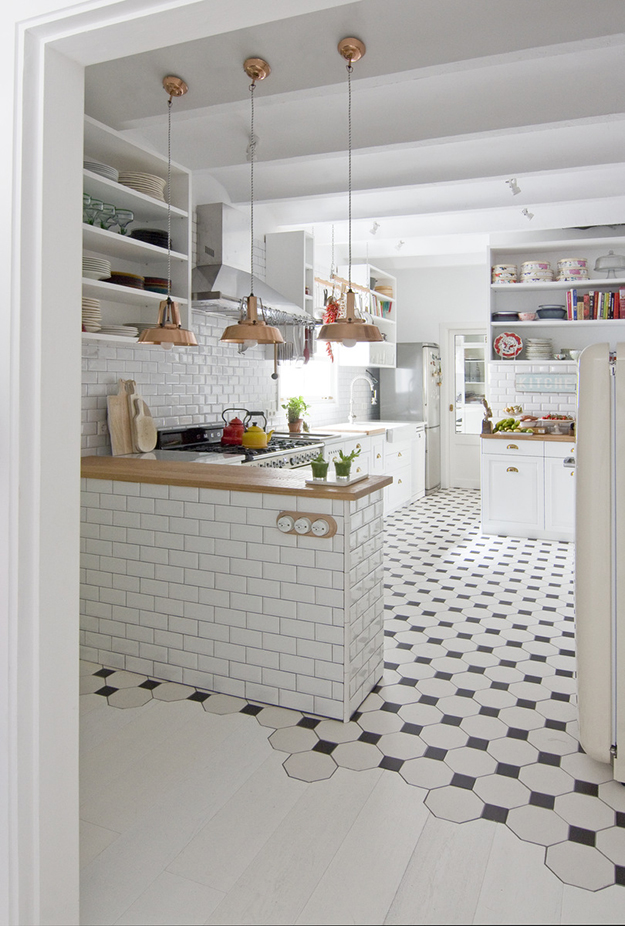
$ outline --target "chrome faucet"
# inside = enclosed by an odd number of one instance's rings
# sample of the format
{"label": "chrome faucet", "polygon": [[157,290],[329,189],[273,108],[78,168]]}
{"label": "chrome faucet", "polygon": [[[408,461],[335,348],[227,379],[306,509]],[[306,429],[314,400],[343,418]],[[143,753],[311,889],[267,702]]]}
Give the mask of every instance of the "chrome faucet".
{"label": "chrome faucet", "polygon": [[377,396],[374,379],[367,375],[358,375],[351,381],[350,388],[350,397],[348,421],[352,424],[356,419],[353,408],[354,401],[353,392],[353,388],[356,382],[363,381],[367,383],[371,391],[371,404],[375,405],[377,401]]}

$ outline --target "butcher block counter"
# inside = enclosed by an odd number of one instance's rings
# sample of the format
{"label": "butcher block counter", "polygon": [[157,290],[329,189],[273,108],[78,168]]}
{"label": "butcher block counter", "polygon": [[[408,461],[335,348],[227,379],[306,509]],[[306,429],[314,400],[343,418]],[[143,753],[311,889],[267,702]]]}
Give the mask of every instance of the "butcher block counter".
{"label": "butcher block counter", "polygon": [[241,465],[218,465],[98,456],[82,459],[81,645],[83,658],[111,667],[246,699],[346,721],[378,682],[383,672],[383,491],[391,477],[371,477],[347,487],[306,486],[304,473]]}
{"label": "butcher block counter", "polygon": [[195,463],[188,463],[124,457],[92,456],[82,458],[82,476],[93,479],[107,479],[154,484],[197,487],[259,493],[294,495],[315,498],[350,500],[361,498],[392,483],[392,477],[374,476],[350,486],[336,487],[319,485],[307,486],[301,472],[296,469],[275,469],[251,466],[238,466],[219,464],[199,465]]}

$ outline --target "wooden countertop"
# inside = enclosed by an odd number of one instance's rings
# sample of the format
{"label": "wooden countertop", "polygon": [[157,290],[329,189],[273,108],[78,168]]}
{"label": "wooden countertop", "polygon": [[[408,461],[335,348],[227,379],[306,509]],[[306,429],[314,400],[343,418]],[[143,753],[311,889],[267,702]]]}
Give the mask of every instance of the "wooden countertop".
{"label": "wooden countertop", "polygon": [[524,441],[546,441],[575,442],[575,434],[564,435],[550,434],[549,433],[532,435],[524,434],[516,434],[513,432],[499,432],[491,434],[481,434],[481,439],[505,439],[518,438]]}
{"label": "wooden countertop", "polygon": [[356,500],[381,489],[393,482],[392,476],[372,476],[351,486],[341,487],[306,486],[304,477],[295,470],[285,470],[241,465],[184,463],[108,456],[91,456],[81,458],[81,474],[83,478],[184,486],[246,492],[287,495],[345,500]]}

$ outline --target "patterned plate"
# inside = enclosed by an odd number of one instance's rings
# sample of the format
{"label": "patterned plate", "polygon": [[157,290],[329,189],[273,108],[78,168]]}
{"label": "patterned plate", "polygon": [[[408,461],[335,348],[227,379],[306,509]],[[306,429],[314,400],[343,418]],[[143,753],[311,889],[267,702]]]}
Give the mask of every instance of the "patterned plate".
{"label": "patterned plate", "polygon": [[516,333],[510,332],[504,332],[495,339],[494,344],[494,348],[497,354],[504,359],[514,359],[520,354],[523,348],[523,341]]}

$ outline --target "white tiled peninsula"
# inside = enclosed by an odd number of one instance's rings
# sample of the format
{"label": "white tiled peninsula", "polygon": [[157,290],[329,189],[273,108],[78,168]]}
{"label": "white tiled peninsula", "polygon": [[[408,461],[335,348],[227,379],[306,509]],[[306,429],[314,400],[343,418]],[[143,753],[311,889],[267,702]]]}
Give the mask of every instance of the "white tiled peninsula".
{"label": "white tiled peninsula", "polygon": [[[82,458],[82,549],[81,644],[83,657],[109,667],[346,721],[383,675],[383,610],[382,525],[383,491],[390,477],[372,477],[348,487],[306,487],[304,478],[295,471],[101,457]],[[276,521],[283,511],[326,520],[336,531],[332,537],[282,533]]]}

